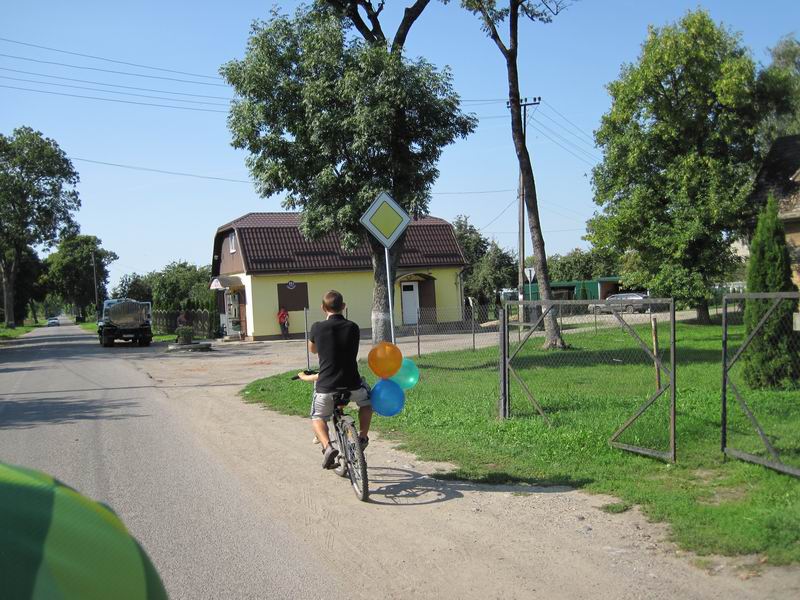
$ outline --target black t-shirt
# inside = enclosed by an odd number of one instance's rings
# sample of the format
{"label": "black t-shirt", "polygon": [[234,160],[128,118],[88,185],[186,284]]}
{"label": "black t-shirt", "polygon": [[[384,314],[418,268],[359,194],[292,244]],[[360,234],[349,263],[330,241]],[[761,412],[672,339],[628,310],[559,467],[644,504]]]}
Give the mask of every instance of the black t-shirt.
{"label": "black t-shirt", "polygon": [[316,322],[312,325],[308,339],[316,345],[320,365],[319,376],[316,385],[316,391],[324,393],[334,392],[339,388],[356,389],[360,387],[361,381],[357,366],[357,359],[360,337],[360,330],[357,324],[346,319],[340,314],[334,314],[324,321]]}

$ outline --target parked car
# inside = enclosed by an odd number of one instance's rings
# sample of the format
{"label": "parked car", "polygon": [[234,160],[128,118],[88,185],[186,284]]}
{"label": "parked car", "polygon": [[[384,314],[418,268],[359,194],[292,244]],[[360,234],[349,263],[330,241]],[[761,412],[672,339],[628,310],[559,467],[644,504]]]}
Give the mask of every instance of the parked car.
{"label": "parked car", "polygon": [[53,326],[60,326],[60,323],[58,318],[54,317],[48,319],[47,324],[48,327]]}
{"label": "parked car", "polygon": [[647,294],[641,293],[623,293],[621,294],[614,294],[607,297],[603,303],[590,304],[588,308],[590,313],[600,314],[604,312],[608,313],[617,312],[623,312],[631,314],[637,312],[642,313],[649,312],[650,306],[641,302],[648,298]]}

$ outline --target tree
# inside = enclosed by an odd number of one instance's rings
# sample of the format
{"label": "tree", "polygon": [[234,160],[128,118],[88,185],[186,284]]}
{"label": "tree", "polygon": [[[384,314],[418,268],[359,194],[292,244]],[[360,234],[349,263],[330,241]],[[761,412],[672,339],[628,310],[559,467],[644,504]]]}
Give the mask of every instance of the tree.
{"label": "tree", "polygon": [[[502,9],[496,0],[462,0],[462,6],[480,18],[484,30],[498,48],[505,62],[508,85],[508,97],[511,114],[511,134],[519,164],[533,252],[540,297],[543,301],[552,299],[552,295],[543,234],[541,228],[538,209],[538,199],[530,155],[526,146],[522,118],[518,68],[519,26],[520,17],[536,22],[549,23],[566,5],[566,0],[508,0],[508,6]],[[555,311],[549,311],[545,319],[545,348],[566,348],[561,337]],[[498,28],[508,21],[508,43],[503,41]]]}
{"label": "tree", "polygon": [[70,161],[55,141],[28,127],[21,127],[14,130],[10,136],[0,135],[0,278],[3,284],[6,327],[13,327],[15,323],[14,313],[16,282],[20,261],[25,250],[30,247],[53,244],[62,231],[75,229],[72,213],[80,207],[79,194],[74,188],[79,178]]}
{"label": "tree", "polygon": [[502,289],[515,286],[517,278],[517,263],[515,258],[492,241],[486,252],[478,262],[467,283],[470,289],[474,290],[474,295],[482,305],[494,300]]}
{"label": "tree", "polygon": [[620,78],[607,86],[613,102],[594,137],[603,152],[603,161],[593,170],[594,200],[603,210],[589,222],[587,238],[597,246],[626,254],[623,274],[628,285],[650,289],[655,294],[672,296],[697,308],[698,321],[709,323],[708,303],[713,283],[719,283],[737,263],[730,241],[746,229],[753,209],[746,201],[758,161],[756,132],[764,116],[776,110],[778,88],[757,74],[755,65],[738,36],[715,24],[705,11],[688,12],[678,23],[660,29],[651,27],[636,64],[623,65]]}
{"label": "tree", "polygon": [[[617,275],[620,267],[620,257],[612,251],[596,248],[585,250],[576,248],[564,255],[556,254],[547,258],[549,273],[552,281],[564,281],[587,280],[606,276]],[[525,266],[533,266],[532,257],[527,257]]]}
{"label": "tree", "polygon": [[169,264],[160,271],[152,274],[152,294],[154,307],[163,310],[178,310],[186,307],[189,300],[197,297],[197,289],[199,285],[208,293],[212,293],[208,290],[211,277],[211,266],[197,266],[184,261],[176,261]]}
{"label": "tree", "polygon": [[75,235],[62,240],[58,246],[57,251],[47,257],[48,269],[48,281],[52,290],[59,294],[68,302],[73,304],[82,318],[86,316],[86,307],[95,304],[95,271],[96,269],[97,299],[101,303],[107,298],[108,266],[118,258],[114,252],[101,248],[101,239],[90,235]]}
{"label": "tree", "polygon": [[117,285],[112,292],[112,296],[116,298],[129,298],[137,300],[141,302],[153,302],[153,297],[152,284],[153,274],[141,275],[135,272],[123,275]]}
{"label": "tree", "polygon": [[[797,382],[800,366],[798,362],[798,340],[793,328],[793,316],[796,306],[796,302],[782,300],[755,336],[743,356],[744,364],[743,375],[746,383],[753,388],[771,388],[793,386]],[[754,237],[750,246],[750,259],[747,276],[747,292],[782,292],[795,290],[791,275],[791,261],[782,223],[778,217],[778,203],[771,194],[767,205],[759,217]],[[773,300],[746,300],[744,317],[747,336],[751,333],[772,304]]]}
{"label": "tree", "polygon": [[480,261],[485,255],[489,247],[489,240],[484,236],[480,232],[475,226],[469,223],[469,217],[462,215],[458,215],[453,224],[455,236],[465,258],[466,265],[462,273],[462,279],[464,283],[464,291],[466,296],[478,298],[479,294],[478,290],[472,287],[473,280],[472,276]]}
{"label": "tree", "polygon": [[764,78],[767,84],[776,88],[776,95],[789,90],[776,110],[766,117],[760,129],[759,138],[761,150],[767,150],[774,140],[780,136],[800,134],[800,41],[792,35],[787,35],[779,40],[776,46],[770,50],[772,62],[764,73]]}
{"label": "tree", "polygon": [[[234,146],[250,151],[247,163],[261,196],[285,192],[284,208],[302,210],[301,229],[311,240],[331,231],[338,232],[344,249],[356,248],[365,233],[358,219],[383,189],[414,217],[427,214],[431,187],[438,175],[436,164],[444,147],[474,130],[476,120],[461,113],[449,70],[440,71],[423,59],[407,60],[401,52],[409,28],[428,1],[417,1],[407,12],[389,49],[378,20],[383,3],[373,9],[368,1],[317,3],[313,9],[300,8],[293,19],[273,11],[270,21],[253,23],[245,59],[230,61],[220,71],[237,93],[228,119]],[[372,324],[374,339],[389,339],[387,280],[383,248],[370,237],[374,278]],[[389,281],[394,281],[395,268],[403,243],[402,237],[391,250]],[[366,43],[347,35],[352,26],[366,38]],[[367,13],[369,25],[361,20],[359,6]]]}

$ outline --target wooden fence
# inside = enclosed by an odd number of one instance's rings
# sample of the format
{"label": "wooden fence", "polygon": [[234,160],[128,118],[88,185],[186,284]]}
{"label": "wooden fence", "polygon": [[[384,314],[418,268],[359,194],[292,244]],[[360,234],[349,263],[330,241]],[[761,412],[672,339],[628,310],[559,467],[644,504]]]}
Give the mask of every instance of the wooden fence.
{"label": "wooden fence", "polygon": [[204,310],[188,310],[184,311],[172,310],[154,310],[152,313],[152,320],[153,328],[156,333],[165,334],[171,334],[176,332],[178,316],[184,313],[189,326],[193,328],[195,338],[205,339],[217,337],[219,326],[219,317],[217,313]]}

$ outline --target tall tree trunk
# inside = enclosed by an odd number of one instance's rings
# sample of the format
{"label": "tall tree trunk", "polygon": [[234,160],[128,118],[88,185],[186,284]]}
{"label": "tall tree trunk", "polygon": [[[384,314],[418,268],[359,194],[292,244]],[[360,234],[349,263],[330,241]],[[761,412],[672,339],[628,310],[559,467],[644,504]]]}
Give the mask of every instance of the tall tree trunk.
{"label": "tall tree trunk", "polygon": [[698,324],[704,324],[706,325],[711,324],[708,301],[703,298],[696,306],[696,316]]}
{"label": "tall tree trunk", "polygon": [[[506,60],[511,114],[512,136],[521,172],[526,206],[528,213],[528,222],[531,235],[533,256],[540,297],[543,300],[552,300],[552,295],[546,258],[544,239],[542,234],[538,210],[538,202],[531,160],[525,142],[520,101],[519,80],[517,62],[517,50],[519,3],[512,2],[509,17],[510,43],[505,56]],[[550,310],[545,319],[545,348],[566,348],[558,324],[555,310]]]}
{"label": "tall tree trunk", "polygon": [[[374,287],[373,288],[373,303],[371,319],[372,333],[372,340],[373,344],[383,341],[391,341],[391,322],[389,316],[389,301],[384,247],[379,243],[371,239]],[[389,251],[389,276],[392,283],[391,290],[394,295],[394,282],[396,278],[396,267],[405,236],[402,236]],[[394,304],[395,298],[393,294],[392,299]]]}
{"label": "tall tree trunk", "polygon": [[32,319],[34,324],[38,324],[37,309],[35,300],[31,299],[30,298],[29,302]]}
{"label": "tall tree trunk", "polygon": [[14,305],[14,290],[16,281],[16,260],[11,258],[11,262],[3,262],[0,266],[0,275],[2,275],[4,295],[5,324],[7,328],[15,328]]}

